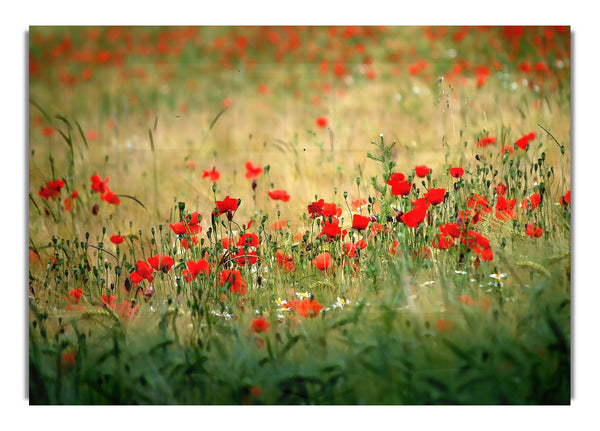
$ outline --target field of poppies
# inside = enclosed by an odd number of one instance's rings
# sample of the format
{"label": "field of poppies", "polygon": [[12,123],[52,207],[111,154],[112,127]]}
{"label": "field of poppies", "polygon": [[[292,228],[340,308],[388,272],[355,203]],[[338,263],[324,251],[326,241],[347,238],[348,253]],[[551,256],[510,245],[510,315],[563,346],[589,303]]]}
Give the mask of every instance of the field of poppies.
{"label": "field of poppies", "polygon": [[29,404],[272,405],[566,405],[571,401],[571,40],[570,27],[213,27],[31,27],[29,32],[28,379]]}

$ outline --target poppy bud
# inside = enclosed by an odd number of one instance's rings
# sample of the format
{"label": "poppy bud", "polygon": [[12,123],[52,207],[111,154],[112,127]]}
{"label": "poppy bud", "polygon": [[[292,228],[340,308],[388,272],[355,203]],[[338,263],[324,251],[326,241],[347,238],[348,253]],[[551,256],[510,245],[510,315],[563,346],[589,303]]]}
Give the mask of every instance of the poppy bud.
{"label": "poppy bud", "polygon": [[98,204],[94,204],[92,208],[92,213],[93,215],[97,215],[99,211],[99,206]]}
{"label": "poppy bud", "polygon": [[257,187],[257,183],[256,179],[253,179],[252,184],[252,190],[255,191]]}

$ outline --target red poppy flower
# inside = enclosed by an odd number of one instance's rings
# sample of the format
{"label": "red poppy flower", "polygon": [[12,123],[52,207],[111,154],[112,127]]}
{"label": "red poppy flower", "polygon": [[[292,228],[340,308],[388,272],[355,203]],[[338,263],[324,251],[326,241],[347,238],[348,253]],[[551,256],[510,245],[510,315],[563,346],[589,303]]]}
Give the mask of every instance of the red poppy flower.
{"label": "red poppy flower", "polygon": [[246,173],[245,175],[247,179],[250,179],[258,177],[262,172],[263,174],[263,168],[259,166],[255,166],[249,161],[247,161],[245,165],[246,169]]}
{"label": "red poppy flower", "polygon": [[120,205],[120,201],[119,197],[109,190],[107,190],[105,194],[101,195],[100,198],[108,203],[116,205]]}
{"label": "red poppy flower", "polygon": [[363,230],[367,228],[370,221],[369,217],[360,215],[359,214],[355,214],[353,215],[352,228],[353,228],[357,230]]}
{"label": "red poppy flower", "polygon": [[419,206],[408,212],[404,213],[401,217],[401,221],[409,227],[415,227],[424,220],[426,216],[427,210],[424,206]]}
{"label": "red poppy flower", "polygon": [[393,173],[387,183],[389,186],[390,184],[392,188],[391,193],[395,196],[401,195],[405,196],[409,194],[411,189],[411,184],[405,178],[403,174],[399,173]]}
{"label": "red poppy flower", "polygon": [[246,294],[246,284],[241,275],[240,271],[236,269],[231,270],[222,270],[220,277],[220,284],[223,286],[229,285],[230,288],[233,293],[239,293],[243,296],[247,295]]}
{"label": "red poppy flower", "polygon": [[328,240],[335,240],[339,239],[343,236],[341,228],[339,226],[339,220],[335,217],[328,217],[322,224],[322,232],[317,236],[319,237],[325,234]]}
{"label": "red poppy flower", "polygon": [[415,167],[415,172],[417,176],[422,178],[427,176],[428,173],[432,170],[428,167],[424,165],[420,165]]}
{"label": "red poppy flower", "polygon": [[497,196],[496,213],[496,217],[501,220],[507,220],[511,219],[516,218],[516,213],[513,209],[516,203],[516,199],[511,200],[509,201],[505,199],[502,195]]}
{"label": "red poppy flower", "polygon": [[446,190],[443,188],[432,188],[428,190],[428,191],[425,195],[427,202],[431,204],[436,205],[444,201]]}
{"label": "red poppy flower", "polygon": [[470,306],[476,305],[477,303],[473,298],[468,295],[461,295],[463,296],[459,296],[458,300],[459,302],[464,304]]}
{"label": "red poppy flower", "polygon": [[536,224],[535,226],[532,224],[528,224],[526,227],[526,234],[531,237],[535,237],[537,238],[541,237],[543,233],[543,229],[541,228]]}
{"label": "red poppy flower", "polygon": [[363,198],[362,198],[354,200],[351,204],[351,207],[356,211],[357,211],[362,207],[368,204],[367,200]]}
{"label": "red poppy flower", "polygon": [[525,135],[517,140],[515,143],[516,146],[525,151],[527,150],[530,141],[534,140],[536,136],[535,132],[530,132],[529,134]]}
{"label": "red poppy flower", "polygon": [[271,325],[263,316],[261,316],[252,321],[251,328],[251,332],[260,333],[267,331]]}
{"label": "red poppy flower", "polygon": [[101,299],[103,307],[105,305],[113,309],[116,307],[116,304],[114,303],[115,297],[114,295],[106,296],[108,295],[101,295]]}
{"label": "red poppy flower", "polygon": [[479,148],[481,148],[492,144],[496,142],[496,137],[494,136],[487,136],[482,138],[477,142],[476,146]]}
{"label": "red poppy flower", "polygon": [[308,205],[308,211],[312,218],[315,218],[320,216],[323,215],[322,213],[324,205],[324,201],[325,200],[321,199]]}
{"label": "red poppy flower", "polygon": [[45,126],[42,131],[43,136],[47,136],[45,137],[51,136],[54,132],[54,128],[51,126]]}
{"label": "red poppy flower", "polygon": [[273,191],[268,191],[268,195],[274,200],[281,200],[284,202],[288,202],[290,198],[289,194],[284,190],[271,190]]}
{"label": "red poppy flower", "polygon": [[328,122],[327,118],[322,116],[316,119],[316,123],[319,128],[324,128],[327,126]]}
{"label": "red poppy flower", "polygon": [[102,194],[106,193],[108,191],[107,182],[109,181],[109,177],[106,177],[104,181],[102,181],[100,176],[96,174],[94,174],[91,178],[92,183],[91,186],[92,191]]}
{"label": "red poppy flower", "polygon": [[291,309],[298,313],[301,317],[316,317],[319,313],[323,306],[310,298],[305,298],[302,300],[293,300],[289,301],[290,303]]}
{"label": "red poppy flower", "polygon": [[537,208],[538,207],[541,200],[541,195],[537,193],[534,193],[522,201],[520,207],[524,209],[528,209],[533,210]]}
{"label": "red poppy flower", "polygon": [[110,241],[115,244],[117,245],[123,243],[124,239],[124,237],[120,235],[113,235],[110,237]]}
{"label": "red poppy flower", "polygon": [[214,209],[215,216],[219,216],[225,213],[233,213],[237,210],[238,206],[238,200],[231,198],[228,195],[224,200],[220,201],[215,201],[217,207]]}
{"label": "red poppy flower", "polygon": [[156,270],[162,271],[166,273],[171,269],[174,264],[174,261],[170,256],[158,254],[149,258],[148,259],[148,263]]}
{"label": "red poppy flower", "polygon": [[484,261],[491,261],[493,258],[493,252],[491,248],[487,248],[481,251],[481,259]]}
{"label": "red poppy flower", "polygon": [[246,233],[241,236],[236,245],[239,247],[258,247],[260,244],[259,240],[257,235],[253,233]]}
{"label": "red poppy flower", "polygon": [[195,261],[191,260],[186,263],[187,269],[182,272],[188,274],[195,279],[197,275],[203,274],[208,275],[210,271],[210,266],[208,261],[204,259],[199,259],[201,260]]}
{"label": "red poppy flower", "polygon": [[476,193],[473,193],[471,197],[468,198],[468,202],[467,204],[468,208],[473,208],[471,209],[479,210],[478,209],[484,213],[489,213],[491,210],[491,206],[488,200],[483,196]]}
{"label": "red poppy flower", "polygon": [[285,220],[279,220],[275,222],[274,222],[270,225],[270,229],[273,231],[278,231],[284,229],[286,226],[287,228],[287,221]]}
{"label": "red poppy flower", "polygon": [[450,248],[453,245],[454,241],[453,237],[448,235],[438,234],[434,237],[438,239],[436,240],[432,240],[432,246],[441,250]]}
{"label": "red poppy flower", "polygon": [[78,197],[78,190],[74,190],[74,191],[71,195],[71,196],[65,199],[65,208],[68,212],[69,211],[73,208],[73,200]]}
{"label": "red poppy flower", "polygon": [[287,255],[276,252],[275,255],[277,259],[279,266],[283,267],[286,272],[290,272],[294,270],[294,266],[291,255]]}
{"label": "red poppy flower", "polygon": [[448,235],[449,235],[454,238],[459,238],[461,233],[459,225],[455,223],[447,223],[445,224],[440,226],[440,229],[443,234]]}
{"label": "red poppy flower", "polygon": [[494,187],[498,195],[505,195],[507,191],[507,187],[506,185],[502,183]]}
{"label": "red poppy flower", "polygon": [[202,177],[203,179],[208,177],[211,181],[216,182],[220,177],[220,172],[215,169],[214,165],[210,171],[204,170],[203,169],[203,173]]}
{"label": "red poppy flower", "polygon": [[332,263],[332,259],[329,253],[330,252],[325,252],[316,256],[315,260],[312,261],[313,265],[317,267],[320,271],[326,270],[331,267]]}
{"label": "red poppy flower", "polygon": [[136,284],[140,282],[145,279],[149,282],[153,281],[152,272],[153,274],[153,268],[144,261],[138,260],[136,264],[136,271],[130,274],[130,278],[133,283]]}
{"label": "red poppy flower", "polygon": [[514,152],[514,148],[511,146],[503,146],[500,151],[500,154],[504,155],[504,153],[508,151],[508,152],[511,156]]}
{"label": "red poppy flower", "polygon": [[322,210],[321,215],[325,217],[333,216],[334,217],[340,217],[342,213],[342,209],[337,207],[336,204],[332,203],[324,203],[322,207]]}
{"label": "red poppy flower", "polygon": [[39,190],[39,195],[43,197],[47,200],[51,197],[54,198],[59,196],[60,191],[65,184],[65,180],[60,179],[52,181],[48,181],[44,187]]}
{"label": "red poppy flower", "polygon": [[459,178],[463,176],[464,172],[464,169],[459,167],[452,167],[454,168],[450,168],[450,175],[455,178]]}
{"label": "red poppy flower", "polygon": [[559,205],[565,206],[571,202],[571,192],[569,189],[564,196],[560,198],[559,203],[561,204]]}
{"label": "red poppy flower", "polygon": [[74,303],[78,303],[79,302],[82,295],[82,289],[72,289],[69,294],[69,300]]}
{"label": "red poppy flower", "polygon": [[257,251],[247,251],[241,250],[237,253],[232,255],[232,259],[241,266],[245,266],[246,262],[250,265],[255,264],[258,260]]}
{"label": "red poppy flower", "polygon": [[451,321],[442,319],[438,319],[437,324],[439,329],[443,332],[447,332],[451,330],[452,325]]}
{"label": "red poppy flower", "polygon": [[141,304],[136,304],[132,301],[125,300],[117,305],[115,308],[116,315],[117,313],[123,322],[127,322],[134,318]]}

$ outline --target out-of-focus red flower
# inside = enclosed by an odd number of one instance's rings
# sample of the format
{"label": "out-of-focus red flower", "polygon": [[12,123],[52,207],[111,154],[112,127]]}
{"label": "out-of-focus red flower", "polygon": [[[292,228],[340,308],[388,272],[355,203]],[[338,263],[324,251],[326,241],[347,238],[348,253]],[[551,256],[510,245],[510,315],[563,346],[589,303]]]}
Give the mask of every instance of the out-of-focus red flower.
{"label": "out-of-focus red flower", "polygon": [[283,267],[286,272],[290,272],[294,270],[294,266],[291,255],[287,255],[277,252],[275,254],[279,266]]}
{"label": "out-of-focus red flower", "polygon": [[559,201],[560,205],[565,206],[571,203],[571,192],[572,191],[568,190],[563,197],[561,197]]}
{"label": "out-of-focus red flower", "polygon": [[48,137],[54,134],[54,128],[51,126],[45,126],[42,130],[42,132],[43,136]]}
{"label": "out-of-focus red flower", "polygon": [[401,217],[401,221],[409,227],[414,228],[425,219],[427,213],[427,209],[423,206],[417,206],[412,210],[405,213]]}
{"label": "out-of-focus red flower", "polygon": [[486,146],[488,146],[496,142],[496,137],[494,136],[487,136],[482,138],[477,142],[476,146],[479,148],[482,148]]}
{"label": "out-of-focus red flower", "polygon": [[165,273],[169,271],[174,265],[174,260],[170,256],[158,254],[149,258],[148,259],[148,263],[156,270],[161,271]]}
{"label": "out-of-focus red flower", "polygon": [[273,191],[268,191],[268,194],[271,199],[276,200],[281,200],[284,202],[288,202],[290,199],[290,195],[284,190],[271,190]]}
{"label": "out-of-focus red flower", "polygon": [[277,221],[272,223],[270,227],[272,231],[277,231],[281,230],[287,226],[287,221],[285,220],[279,220]]}
{"label": "out-of-focus red flower", "polygon": [[293,310],[303,317],[316,317],[319,313],[323,306],[316,301],[310,298],[305,298],[301,300],[293,300],[289,301],[292,310]]}
{"label": "out-of-focus red flower", "polygon": [[437,323],[439,330],[443,332],[447,332],[451,330],[452,325],[451,321],[442,319],[438,319]]}
{"label": "out-of-focus red flower", "polygon": [[445,235],[449,235],[455,239],[460,237],[461,233],[459,225],[455,223],[449,223],[449,222],[442,225],[440,225],[440,231]]}
{"label": "out-of-focus red flower", "polygon": [[271,325],[263,316],[261,316],[256,319],[252,321],[251,328],[250,327],[251,332],[260,333],[267,331]]}
{"label": "out-of-focus red flower", "polygon": [[132,301],[126,300],[116,305],[115,310],[116,314],[120,317],[123,322],[128,322],[133,319],[136,315],[141,304],[136,304]]}
{"label": "out-of-focus red flower", "polygon": [[327,126],[328,122],[327,118],[322,116],[316,119],[316,123],[319,128],[324,128]]}
{"label": "out-of-focus red flower", "polygon": [[330,252],[325,252],[316,256],[315,260],[312,261],[313,265],[317,267],[320,271],[326,270],[331,267],[332,263],[332,259],[329,253]]}
{"label": "out-of-focus red flower", "polygon": [[219,216],[225,213],[233,213],[237,210],[238,206],[238,200],[231,198],[228,196],[221,201],[215,201],[216,205],[214,212],[215,216]]}
{"label": "out-of-focus red flower", "polygon": [[459,178],[463,176],[464,172],[464,169],[460,167],[454,167],[449,170],[451,176],[455,178]]}
{"label": "out-of-focus red flower", "polygon": [[356,229],[357,230],[363,230],[367,228],[370,221],[369,217],[360,215],[359,214],[355,214],[353,215],[352,224],[352,228]]}
{"label": "out-of-focus red flower", "polygon": [[468,295],[461,295],[463,296],[459,296],[458,299],[459,302],[469,306],[473,306],[477,304],[477,303],[473,298]]}
{"label": "out-of-focus red flower", "polygon": [[257,177],[262,173],[263,173],[263,168],[259,166],[254,166],[251,161],[247,161],[245,165],[246,169],[245,177],[248,179],[256,178]]}
{"label": "out-of-focus red flower", "polygon": [[105,194],[101,195],[100,198],[106,202],[111,204],[118,205],[120,204],[120,200],[118,196],[114,194],[111,190],[107,190]]}
{"label": "out-of-focus red flower", "polygon": [[73,208],[73,200],[77,198],[78,196],[78,190],[74,190],[74,191],[71,195],[71,196],[65,199],[65,208],[68,212],[69,211]]}
{"label": "out-of-focus red flower", "polygon": [[436,205],[444,201],[445,195],[446,190],[443,188],[432,188],[428,190],[428,191],[425,195],[427,202],[433,205]]}
{"label": "out-of-focus red flower", "polygon": [[514,152],[514,150],[513,146],[510,146],[506,145],[502,147],[500,151],[500,154],[504,155],[505,152],[508,152],[511,156]]}
{"label": "out-of-focus red flower", "polygon": [[363,206],[368,204],[367,200],[363,198],[359,198],[361,199],[355,199],[351,204],[351,206],[354,211],[358,211]]}
{"label": "out-of-focus red flower", "polygon": [[213,166],[210,171],[204,170],[203,171],[202,178],[208,178],[212,181],[215,182],[219,180],[220,178],[220,172]]}
{"label": "out-of-focus red flower", "polygon": [[65,184],[65,181],[61,179],[56,179],[58,180],[48,181],[45,185],[45,187],[41,188],[38,194],[44,198],[44,199],[48,200],[50,197],[55,198],[59,196],[60,191]]}
{"label": "out-of-focus red flower", "polygon": [[526,234],[531,237],[535,237],[537,238],[541,237],[543,233],[543,229],[536,224],[536,225],[531,224],[527,224],[526,229]]}
{"label": "out-of-focus red flower", "polygon": [[124,237],[120,235],[113,235],[110,237],[110,241],[115,244],[117,245],[123,243],[124,239]]}
{"label": "out-of-focus red flower", "polygon": [[427,176],[427,174],[431,172],[431,169],[425,165],[420,165],[415,167],[415,173],[418,177],[422,178]]}
{"label": "out-of-focus red flower", "polygon": [[109,177],[106,177],[104,181],[102,181],[100,176],[97,174],[95,174],[90,177],[92,183],[91,186],[92,191],[98,193],[103,194],[107,192],[108,191],[107,182],[109,181]]}
{"label": "out-of-focus red flower", "polygon": [[112,309],[114,309],[116,306],[115,302],[114,304],[115,296],[113,295],[108,296],[106,295],[102,295],[100,296],[102,303],[103,307],[105,305]]}
{"label": "out-of-focus red flower", "polygon": [[241,275],[240,271],[236,269],[232,270],[222,270],[220,277],[220,283],[223,287],[228,284],[232,292],[241,294],[241,296],[246,296],[246,284]]}

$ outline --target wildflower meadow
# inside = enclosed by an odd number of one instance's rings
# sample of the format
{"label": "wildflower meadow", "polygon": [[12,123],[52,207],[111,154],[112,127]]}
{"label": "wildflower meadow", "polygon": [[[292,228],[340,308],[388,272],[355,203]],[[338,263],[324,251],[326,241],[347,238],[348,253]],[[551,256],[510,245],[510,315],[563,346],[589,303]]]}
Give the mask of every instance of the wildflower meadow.
{"label": "wildflower meadow", "polygon": [[31,26],[28,35],[28,213],[27,384],[30,405],[394,405],[570,405],[572,395],[571,324],[571,30],[569,26],[209,26],[186,27],[106,26]]}

